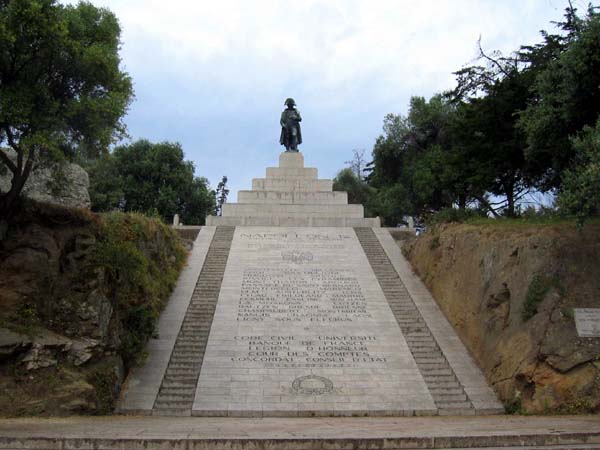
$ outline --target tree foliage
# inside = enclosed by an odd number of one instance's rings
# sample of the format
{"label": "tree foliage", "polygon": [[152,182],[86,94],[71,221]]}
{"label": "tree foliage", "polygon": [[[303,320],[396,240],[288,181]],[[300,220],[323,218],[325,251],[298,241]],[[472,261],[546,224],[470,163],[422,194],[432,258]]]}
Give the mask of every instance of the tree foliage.
{"label": "tree foliage", "polygon": [[[436,95],[428,101],[421,97],[412,97],[407,116],[388,114],[384,120],[384,134],[378,138],[373,150],[373,161],[370,165],[371,170],[367,178],[368,183],[377,190],[376,213],[386,218],[386,223],[395,225],[406,214],[419,214],[450,205],[455,193],[448,189],[448,184],[443,181],[451,175],[449,166],[443,164],[450,146],[450,133],[455,107],[441,95]],[[402,198],[398,197],[397,193],[402,193]]]}
{"label": "tree foliage", "polygon": [[71,156],[75,153],[98,154],[106,152],[110,144],[125,133],[125,127],[121,120],[133,96],[131,78],[119,68],[120,27],[116,18],[109,10],[83,2],[75,6],[62,6],[55,0],[5,0],[0,3],[0,147],[0,160],[12,174],[12,183],[9,192],[0,192],[0,219],[7,216],[21,192],[28,177],[36,165]]}
{"label": "tree foliage", "polygon": [[479,42],[479,62],[456,71],[457,85],[453,91],[435,95],[429,100],[419,97],[411,98],[407,116],[388,114],[384,119],[383,132],[374,145],[367,183],[376,190],[374,205],[377,212],[389,226],[397,223],[403,214],[426,215],[454,207],[463,210],[470,207],[495,215],[516,216],[520,211],[519,201],[531,191],[558,193],[561,211],[586,215],[598,214],[597,196],[591,191],[597,188],[597,128],[592,128],[600,116],[600,15],[591,6],[582,18],[569,3],[563,22],[558,22],[558,34],[542,32],[542,40],[539,44],[524,46],[507,56],[497,52],[486,53]]}
{"label": "tree foliage", "polygon": [[572,141],[575,154],[575,163],[563,173],[562,188],[558,196],[558,204],[560,209],[567,213],[576,215],[581,222],[587,217],[600,214],[600,118],[594,128],[586,126]]}
{"label": "tree foliage", "polygon": [[600,15],[590,8],[585,19],[579,19],[571,8],[567,10],[565,22],[560,25],[567,33],[562,39],[546,37],[546,45],[556,47],[553,42],[560,42],[559,49],[537,75],[532,90],[533,96],[528,105],[521,114],[521,125],[527,137],[527,158],[539,167],[540,177],[538,184],[542,189],[560,188],[562,171],[569,167],[575,155],[572,138],[586,126],[594,126],[600,113]]}
{"label": "tree foliage", "polygon": [[333,191],[344,191],[348,193],[348,202],[351,204],[362,204],[365,208],[365,214],[368,218],[372,216],[372,204],[374,197],[375,189],[366,184],[356,173],[354,168],[345,168],[340,171],[333,180]]}
{"label": "tree foliage", "polygon": [[182,148],[179,144],[166,142],[154,144],[146,140],[140,140],[131,144],[116,147],[112,153],[91,163],[88,168],[90,176],[90,194],[92,201],[92,208],[97,211],[121,210],[142,212],[151,214],[157,212],[166,223],[170,222],[175,214],[179,214],[183,223],[192,224],[204,224],[205,217],[215,209],[215,193],[209,190],[208,181],[204,178],[194,176],[194,163],[185,160]]}
{"label": "tree foliage", "polygon": [[228,179],[227,176],[223,176],[220,182],[218,183],[216,191],[216,202],[215,213],[218,217],[222,215],[222,209],[224,204],[226,203],[229,192],[229,190],[227,187],[227,183]]}

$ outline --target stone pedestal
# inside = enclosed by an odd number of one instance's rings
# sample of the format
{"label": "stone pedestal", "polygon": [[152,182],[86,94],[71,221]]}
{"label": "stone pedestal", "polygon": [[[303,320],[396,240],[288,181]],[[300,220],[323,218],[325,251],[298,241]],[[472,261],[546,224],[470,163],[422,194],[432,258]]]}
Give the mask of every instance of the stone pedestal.
{"label": "stone pedestal", "polygon": [[333,190],[332,180],[318,179],[318,169],[304,167],[304,155],[299,152],[282,152],[279,157],[279,166],[266,168],[266,178],[256,178],[252,180],[252,190],[238,191],[238,203],[228,203],[223,206],[222,217],[211,216],[207,217],[207,225],[262,226],[303,226],[366,227],[380,227],[380,218],[364,218],[364,210],[362,205],[348,204],[347,192]]}

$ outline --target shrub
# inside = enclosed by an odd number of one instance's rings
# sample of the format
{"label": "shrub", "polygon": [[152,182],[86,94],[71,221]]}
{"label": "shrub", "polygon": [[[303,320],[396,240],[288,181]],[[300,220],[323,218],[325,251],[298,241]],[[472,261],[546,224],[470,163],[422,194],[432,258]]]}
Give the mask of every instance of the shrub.
{"label": "shrub", "polygon": [[111,287],[110,295],[121,318],[122,329],[120,352],[126,366],[129,367],[139,361],[144,345],[153,334],[158,317],[177,279],[179,272],[185,261],[186,252],[176,233],[157,218],[149,218],[141,214],[113,212],[102,215],[102,227],[95,255],[95,265],[104,270],[107,285]]}
{"label": "shrub", "polygon": [[549,291],[553,288],[559,291],[560,295],[564,294],[562,286],[559,279],[556,275],[548,275],[534,274],[527,290],[522,310],[522,320],[526,321],[533,317],[538,311],[538,306],[544,299]]}

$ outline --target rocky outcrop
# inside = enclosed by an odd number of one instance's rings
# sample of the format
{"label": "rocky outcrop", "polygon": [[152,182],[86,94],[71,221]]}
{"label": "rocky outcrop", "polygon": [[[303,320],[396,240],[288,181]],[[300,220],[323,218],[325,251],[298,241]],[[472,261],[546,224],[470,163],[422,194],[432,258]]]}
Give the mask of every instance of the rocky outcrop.
{"label": "rocky outcrop", "polygon": [[[185,258],[185,253],[175,233],[158,221],[138,215],[114,214],[102,217],[81,209],[72,209],[29,202],[13,218],[7,239],[0,241],[0,416],[32,415],[99,414],[110,413],[128,368],[143,356],[142,347],[153,332],[153,323],[167,298]],[[109,255],[99,259],[98,253]]]}
{"label": "rocky outcrop", "polygon": [[587,225],[580,231],[573,225],[513,225],[509,223],[493,225],[442,225],[403,246],[405,253],[470,351],[483,369],[487,378],[509,409],[533,412],[577,412],[596,411],[600,406],[600,338],[582,338],[577,335],[574,318],[574,308],[600,307],[598,296],[600,289],[600,225]]}
{"label": "rocky outcrop", "polygon": [[[23,195],[36,201],[55,204],[68,207],[85,208],[89,209],[91,205],[89,193],[89,178],[87,172],[79,165],[67,162],[40,165],[33,170],[27,181],[23,190]],[[6,192],[10,189],[12,174],[7,170],[4,174],[0,170],[0,191]],[[8,152],[10,158],[16,161],[16,156],[14,152]]]}

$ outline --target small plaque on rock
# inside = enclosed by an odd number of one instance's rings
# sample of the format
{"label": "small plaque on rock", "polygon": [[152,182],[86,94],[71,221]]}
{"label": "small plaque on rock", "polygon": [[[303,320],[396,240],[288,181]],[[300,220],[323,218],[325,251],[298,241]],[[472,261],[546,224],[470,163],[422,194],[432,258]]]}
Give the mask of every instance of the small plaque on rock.
{"label": "small plaque on rock", "polygon": [[575,319],[577,332],[580,337],[600,337],[600,308],[575,308]]}

